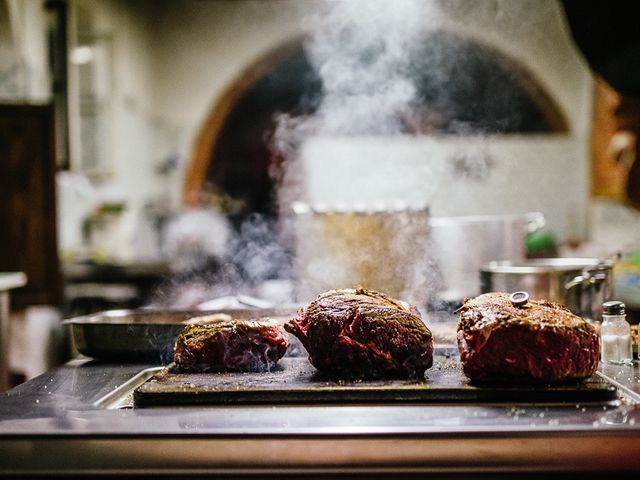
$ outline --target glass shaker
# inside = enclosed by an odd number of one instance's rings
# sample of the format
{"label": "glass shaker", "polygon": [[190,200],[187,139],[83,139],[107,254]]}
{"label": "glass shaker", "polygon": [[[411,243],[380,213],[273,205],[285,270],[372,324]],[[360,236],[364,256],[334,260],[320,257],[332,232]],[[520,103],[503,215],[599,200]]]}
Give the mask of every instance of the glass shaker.
{"label": "glass shaker", "polygon": [[601,339],[601,361],[607,363],[612,363],[617,364],[628,363],[632,361],[631,327],[626,318],[625,303],[618,301],[609,301],[602,304],[602,322],[600,331]]}

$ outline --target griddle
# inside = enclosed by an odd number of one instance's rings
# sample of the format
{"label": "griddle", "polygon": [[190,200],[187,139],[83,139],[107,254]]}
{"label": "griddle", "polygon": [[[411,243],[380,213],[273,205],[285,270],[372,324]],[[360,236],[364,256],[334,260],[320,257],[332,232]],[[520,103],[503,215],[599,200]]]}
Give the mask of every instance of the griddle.
{"label": "griddle", "polygon": [[568,403],[612,402],[618,398],[616,388],[600,377],[594,376],[582,382],[574,382],[551,385],[472,385],[463,373],[459,359],[436,354],[433,367],[426,372],[425,379],[417,381],[403,380],[347,381],[332,379],[318,372],[304,357],[285,357],[274,371],[261,373],[174,373],[170,366],[148,380],[134,391],[134,403],[135,407],[166,406],[225,405],[234,404],[365,403],[508,403],[514,404],[543,403],[553,404]]}

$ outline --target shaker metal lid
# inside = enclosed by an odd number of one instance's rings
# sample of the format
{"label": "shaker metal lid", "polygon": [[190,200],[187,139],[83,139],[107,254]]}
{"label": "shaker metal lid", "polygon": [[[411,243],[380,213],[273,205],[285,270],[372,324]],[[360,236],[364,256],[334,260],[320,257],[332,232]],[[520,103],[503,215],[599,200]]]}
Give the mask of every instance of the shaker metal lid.
{"label": "shaker metal lid", "polygon": [[519,291],[511,294],[509,298],[512,304],[519,307],[527,304],[529,299],[529,295],[527,292],[523,291]]}
{"label": "shaker metal lid", "polygon": [[609,301],[602,304],[603,314],[608,315],[622,315],[626,313],[625,304],[620,301]]}

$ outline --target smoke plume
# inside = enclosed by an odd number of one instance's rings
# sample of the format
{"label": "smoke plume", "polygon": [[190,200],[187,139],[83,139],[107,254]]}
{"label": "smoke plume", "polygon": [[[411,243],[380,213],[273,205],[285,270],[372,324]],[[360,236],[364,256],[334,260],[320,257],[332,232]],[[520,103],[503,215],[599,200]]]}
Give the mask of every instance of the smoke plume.
{"label": "smoke plume", "polygon": [[[293,202],[304,197],[305,180],[299,156],[303,142],[312,137],[339,137],[401,134],[406,131],[406,123],[418,98],[412,67],[412,52],[423,34],[428,21],[436,20],[437,12],[426,12],[427,8],[434,9],[433,4],[418,0],[350,0],[327,3],[326,8],[311,24],[311,33],[304,46],[306,55],[323,85],[322,100],[313,115],[296,117],[284,114],[277,118],[274,145],[284,159],[278,194],[280,210],[285,223]],[[395,284],[394,293],[399,295],[406,286],[402,276],[416,280],[415,285],[424,288],[423,274],[408,267],[409,254],[395,265],[373,265],[382,252],[400,252],[394,244],[393,224],[408,216],[401,215],[391,222],[378,217],[347,216],[327,216],[322,220],[310,221],[299,218],[297,228],[297,271],[299,275],[298,296],[307,299],[323,289],[355,286],[342,284],[355,278],[379,288],[378,282],[387,285],[387,290]],[[357,246],[363,239],[357,236],[366,231],[367,245]],[[423,254],[412,256],[416,264],[422,264]],[[343,243],[336,249],[335,242]],[[378,273],[368,273],[372,269]]]}

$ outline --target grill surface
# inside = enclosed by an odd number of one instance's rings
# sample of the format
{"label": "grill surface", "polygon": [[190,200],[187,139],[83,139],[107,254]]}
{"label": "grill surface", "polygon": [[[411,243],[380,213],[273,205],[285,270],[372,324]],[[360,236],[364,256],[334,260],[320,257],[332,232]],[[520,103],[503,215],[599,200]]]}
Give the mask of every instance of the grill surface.
{"label": "grill surface", "polygon": [[283,403],[386,403],[391,402],[456,403],[544,403],[551,404],[597,402],[609,402],[617,399],[617,389],[597,375],[580,383],[567,383],[555,385],[471,385],[463,373],[459,360],[436,354],[433,367],[427,371],[425,381],[393,380],[357,381],[335,381],[317,372],[305,358],[283,358],[275,371],[260,373],[174,373],[168,368],[153,377],[134,391],[134,402],[137,407],[154,406]]}

